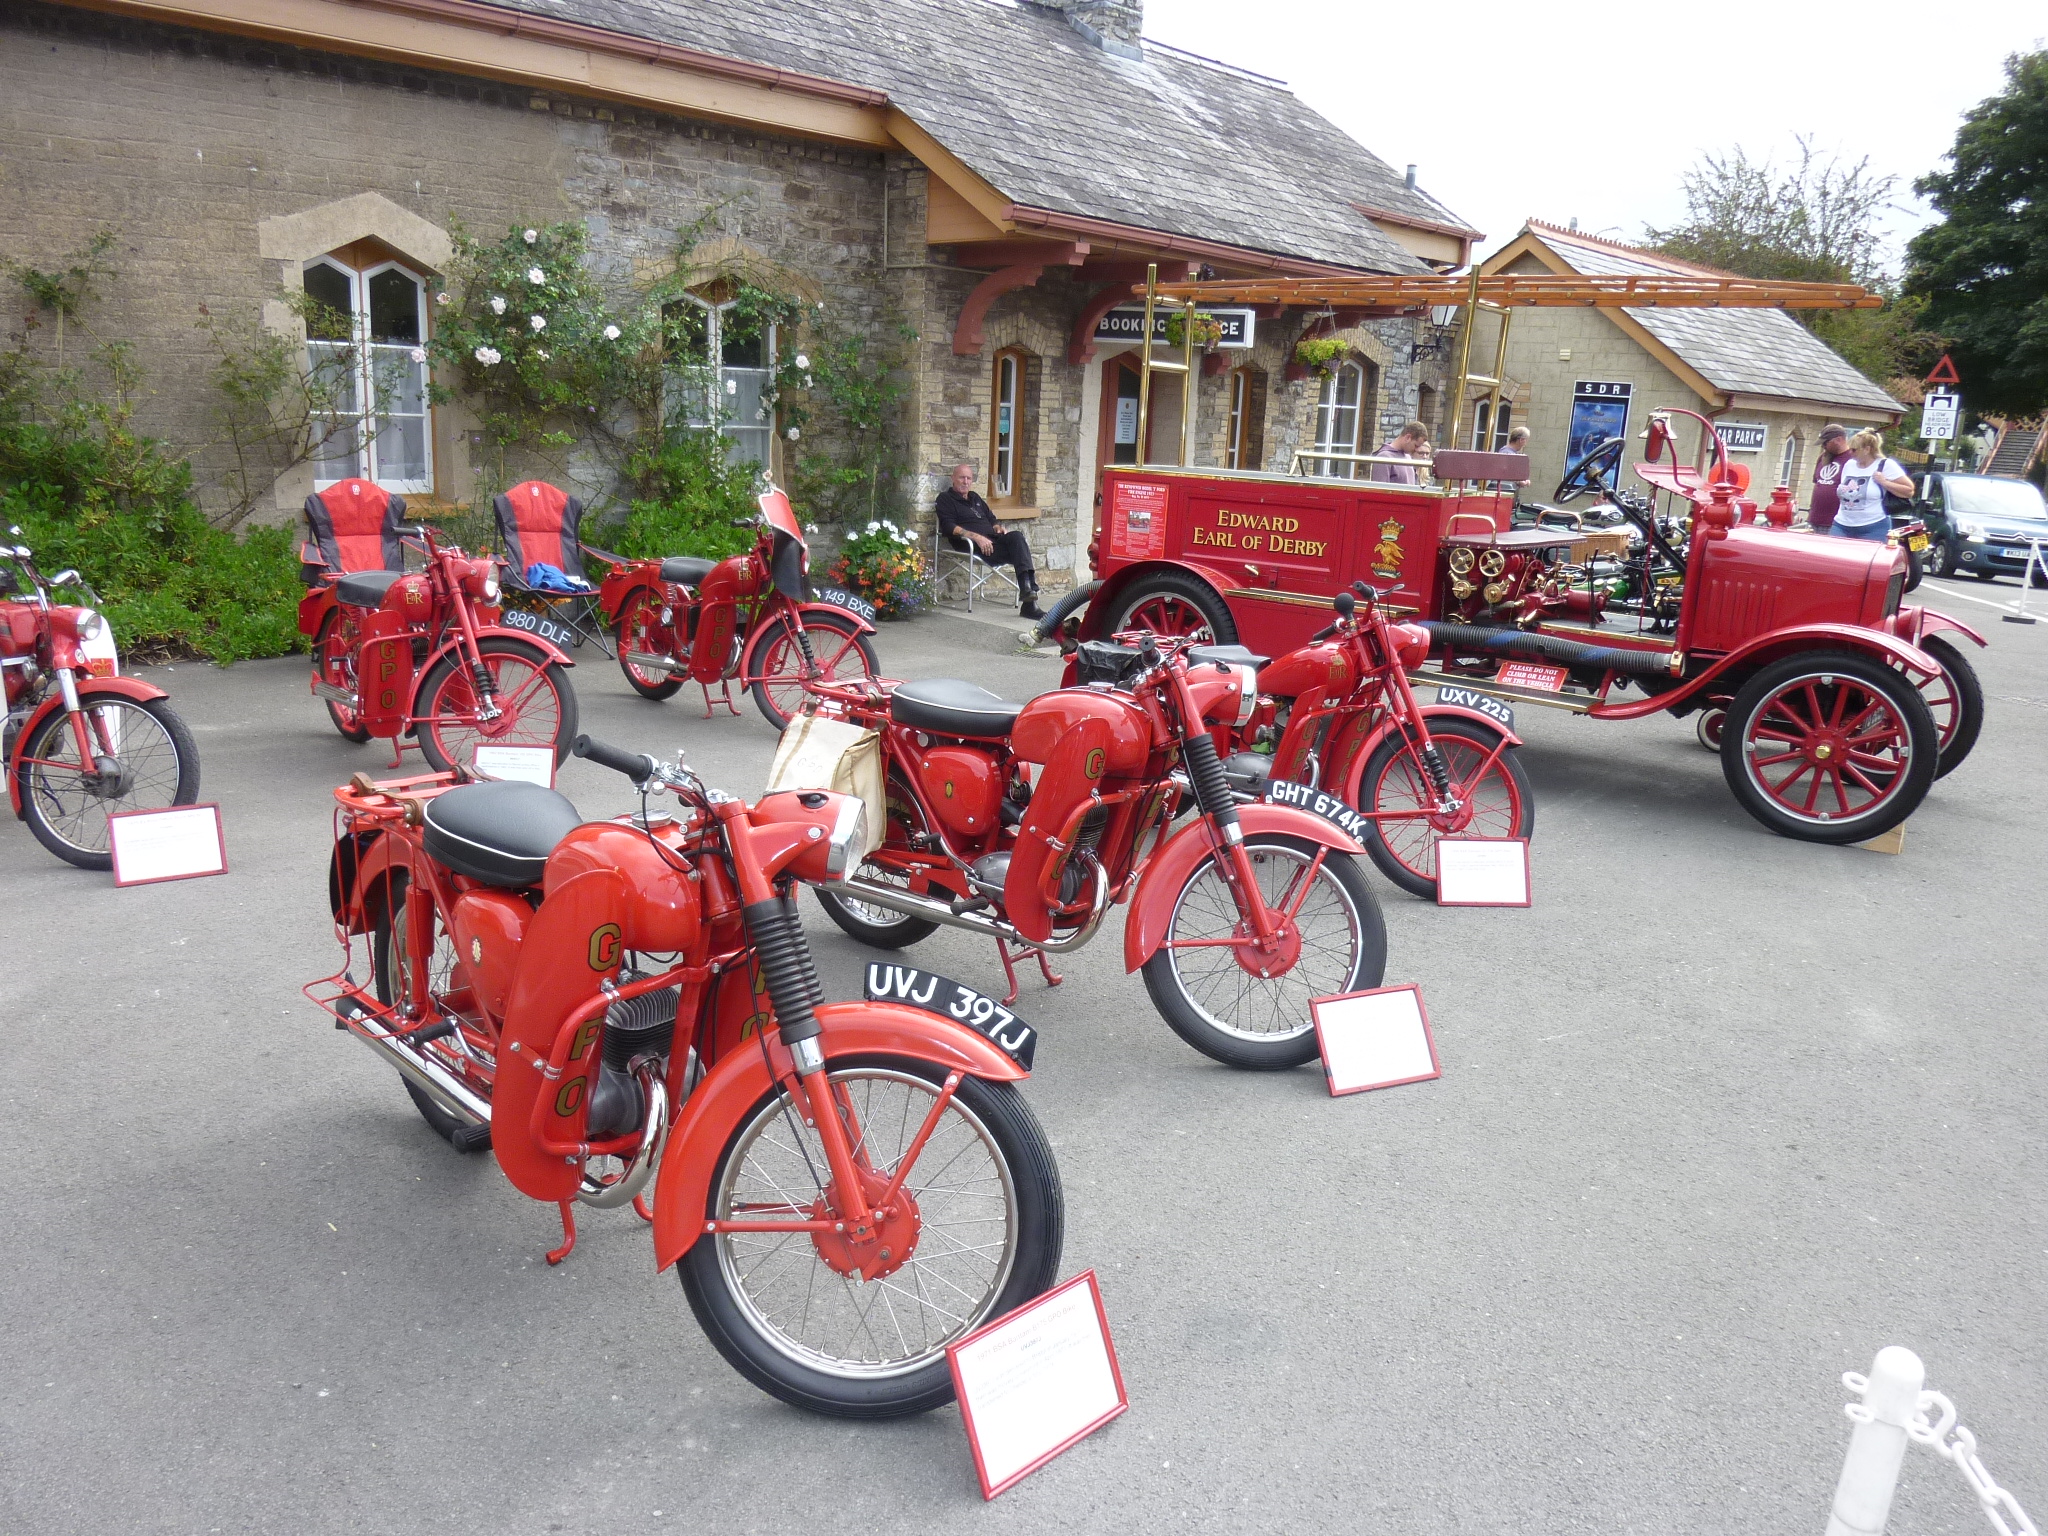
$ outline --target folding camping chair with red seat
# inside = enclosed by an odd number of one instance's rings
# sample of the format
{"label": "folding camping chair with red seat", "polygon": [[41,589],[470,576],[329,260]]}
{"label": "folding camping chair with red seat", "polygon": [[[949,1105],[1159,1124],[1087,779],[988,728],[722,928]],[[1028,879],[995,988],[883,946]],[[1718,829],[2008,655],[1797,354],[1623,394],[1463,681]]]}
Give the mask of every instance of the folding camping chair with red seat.
{"label": "folding camping chair with red seat", "polygon": [[337,602],[370,609],[378,607],[389,587],[403,574],[404,556],[400,532],[406,509],[405,499],[361,478],[348,478],[309,496],[303,507],[311,537],[301,549],[302,575],[308,588],[330,583]]}
{"label": "folding camping chair with red seat", "polygon": [[[615,654],[607,638],[596,585],[587,578],[582,557],[586,552],[617,563],[619,557],[580,543],[580,524],[584,509],[579,499],[546,482],[529,479],[494,497],[497,533],[508,568],[503,581],[507,601],[505,623],[531,629],[563,647],[591,639],[608,658]],[[548,621],[561,626],[568,633],[549,633]],[[525,624],[527,618],[541,620],[540,624]]]}

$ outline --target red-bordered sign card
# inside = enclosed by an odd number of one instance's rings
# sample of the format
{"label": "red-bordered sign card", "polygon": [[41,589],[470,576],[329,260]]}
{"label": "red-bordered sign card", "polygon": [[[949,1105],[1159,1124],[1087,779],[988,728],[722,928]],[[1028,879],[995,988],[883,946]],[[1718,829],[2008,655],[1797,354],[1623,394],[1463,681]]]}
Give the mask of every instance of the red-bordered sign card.
{"label": "red-bordered sign card", "polygon": [[164,809],[110,813],[108,820],[110,848],[115,884],[123,887],[221,874],[227,871],[224,832],[217,802]]}
{"label": "red-bordered sign card", "polygon": [[1463,838],[1445,837],[1437,841],[1438,906],[1486,906],[1529,907],[1532,903],[1527,839]]}
{"label": "red-bordered sign card", "polygon": [[1129,1408],[1094,1270],[1089,1270],[948,1346],[947,1354],[984,1499],[993,1499]]}
{"label": "red-bordered sign card", "polygon": [[1495,678],[1500,684],[1542,691],[1557,692],[1562,690],[1568,675],[1566,668],[1517,661],[1503,663]]}
{"label": "red-bordered sign card", "polygon": [[1314,999],[1310,1003],[1331,1096],[1340,1096],[1437,1078],[1442,1072],[1418,985],[1406,985]]}

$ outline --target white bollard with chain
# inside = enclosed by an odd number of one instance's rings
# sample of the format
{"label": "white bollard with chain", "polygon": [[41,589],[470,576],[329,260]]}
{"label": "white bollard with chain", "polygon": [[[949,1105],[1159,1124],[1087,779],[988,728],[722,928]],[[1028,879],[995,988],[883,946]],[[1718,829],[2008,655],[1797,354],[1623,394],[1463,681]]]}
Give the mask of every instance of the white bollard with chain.
{"label": "white bollard with chain", "polygon": [[1827,1527],[1827,1536],[1880,1536],[1886,1524],[1899,1473],[1909,1441],[1908,1428],[1917,1409],[1926,1371],[1917,1354],[1901,1346],[1887,1346],[1877,1354],[1868,1379],[1851,1372],[1843,1377],[1844,1385],[1862,1397],[1862,1403],[1848,1405],[1847,1412],[1855,1425]]}

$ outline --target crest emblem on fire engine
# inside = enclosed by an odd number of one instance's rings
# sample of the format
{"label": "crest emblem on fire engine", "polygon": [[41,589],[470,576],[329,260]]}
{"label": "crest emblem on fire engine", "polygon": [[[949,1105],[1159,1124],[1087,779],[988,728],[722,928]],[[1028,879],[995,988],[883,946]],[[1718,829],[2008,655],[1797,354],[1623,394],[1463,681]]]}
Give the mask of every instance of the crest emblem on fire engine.
{"label": "crest emblem on fire engine", "polygon": [[1379,540],[1373,549],[1371,559],[1374,574],[1384,577],[1398,577],[1405,554],[1399,541],[1403,526],[1398,521],[1390,519],[1378,526]]}

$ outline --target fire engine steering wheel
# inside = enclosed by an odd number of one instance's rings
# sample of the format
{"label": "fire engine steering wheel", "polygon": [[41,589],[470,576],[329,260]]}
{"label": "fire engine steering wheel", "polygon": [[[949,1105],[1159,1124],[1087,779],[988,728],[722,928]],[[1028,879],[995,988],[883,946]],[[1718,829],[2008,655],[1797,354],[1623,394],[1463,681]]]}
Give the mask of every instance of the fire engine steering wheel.
{"label": "fire engine steering wheel", "polygon": [[1604,490],[1611,490],[1618,484],[1621,459],[1626,447],[1626,438],[1614,437],[1603,440],[1567,469],[1555,492],[1554,501],[1562,505],[1594,490],[1592,478],[1597,471]]}

